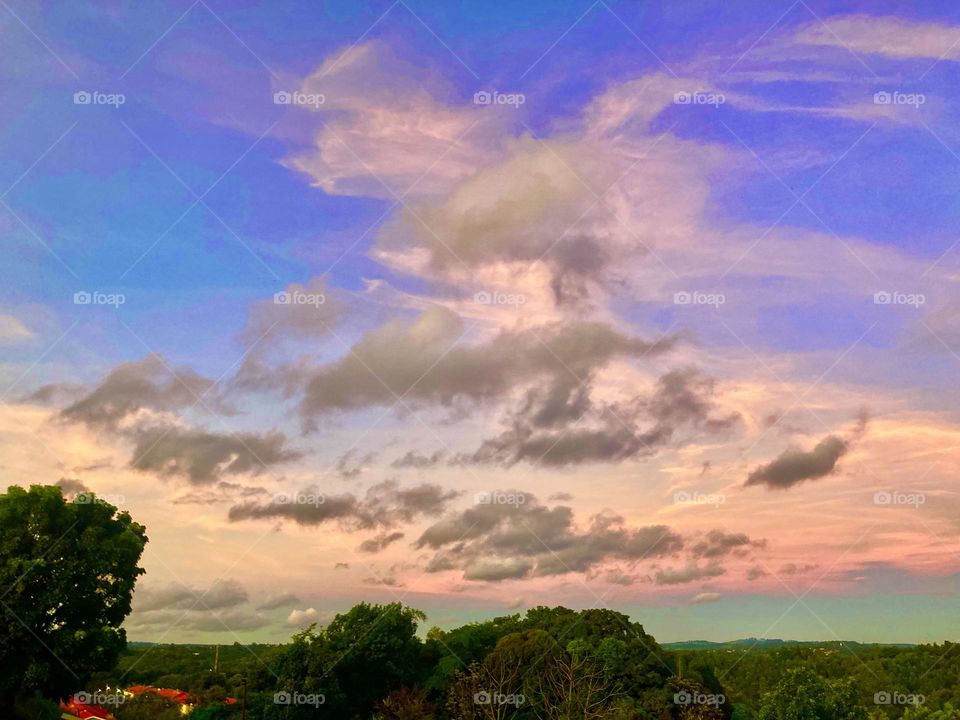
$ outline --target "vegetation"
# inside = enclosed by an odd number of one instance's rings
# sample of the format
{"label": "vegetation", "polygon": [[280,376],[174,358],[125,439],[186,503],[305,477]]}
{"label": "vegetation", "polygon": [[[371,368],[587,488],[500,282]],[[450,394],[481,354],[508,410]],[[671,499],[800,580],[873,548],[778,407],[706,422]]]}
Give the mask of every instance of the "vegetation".
{"label": "vegetation", "polygon": [[[195,720],[238,720],[242,697],[247,696],[249,717],[265,720],[325,717],[346,720],[883,720],[960,720],[960,645],[885,646],[850,643],[791,643],[748,641],[720,644],[692,642],[663,647],[626,615],[607,609],[575,610],[545,607],[446,630],[421,631],[426,615],[399,603],[382,605],[358,604],[323,628],[311,626],[282,645],[223,646],[173,645],[126,645],[121,625],[128,612],[146,536],[143,528],[111,506],[90,497],[67,504],[58,488],[34,487],[27,491],[12,487],[0,501],[0,697],[12,701],[13,717],[46,720],[60,716],[55,701],[81,690],[89,692],[138,684],[181,689],[196,698]],[[117,705],[117,720],[173,720],[182,715],[177,703],[148,692]]]}
{"label": "vegetation", "polygon": [[128,614],[135,580],[144,571],[138,565],[146,540],[145,529],[125,513],[89,494],[66,503],[58,487],[34,486],[27,491],[14,486],[0,496],[0,686],[0,697],[13,699],[25,707],[30,697],[60,698],[80,689],[94,671],[113,666],[127,642],[121,624]]}

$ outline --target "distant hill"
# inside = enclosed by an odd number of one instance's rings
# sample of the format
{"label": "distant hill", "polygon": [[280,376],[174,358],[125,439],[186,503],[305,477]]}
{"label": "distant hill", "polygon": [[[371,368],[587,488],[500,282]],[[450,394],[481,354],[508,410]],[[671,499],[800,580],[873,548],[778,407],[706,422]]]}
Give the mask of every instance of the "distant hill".
{"label": "distant hill", "polygon": [[831,649],[881,646],[888,647],[913,647],[915,644],[903,643],[863,643],[852,641],[801,641],[774,639],[747,638],[723,642],[717,642],[701,640],[694,640],[669,643],[660,643],[663,648],[671,650],[739,650],[754,649],[760,651],[776,649],[782,647],[820,647],[826,649]]}

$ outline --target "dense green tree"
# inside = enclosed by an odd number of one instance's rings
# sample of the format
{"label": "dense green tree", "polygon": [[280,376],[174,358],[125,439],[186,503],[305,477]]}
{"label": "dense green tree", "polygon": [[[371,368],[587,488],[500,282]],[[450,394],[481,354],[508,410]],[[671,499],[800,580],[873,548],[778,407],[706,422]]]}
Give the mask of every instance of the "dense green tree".
{"label": "dense green tree", "polygon": [[29,491],[13,486],[0,496],[0,688],[0,697],[21,696],[38,693],[50,698],[64,697],[80,689],[93,672],[113,668],[127,640],[121,625],[129,611],[135,581],[144,571],[138,564],[147,539],[144,527],[133,521],[129,515],[87,493],[70,502],[65,501],[59,487],[34,485]]}
{"label": "dense green tree", "polygon": [[792,671],[770,692],[764,695],[760,707],[759,720],[865,720],[867,716],[865,708],[859,703],[855,687],[848,681],[829,681],[809,668],[801,668]]}

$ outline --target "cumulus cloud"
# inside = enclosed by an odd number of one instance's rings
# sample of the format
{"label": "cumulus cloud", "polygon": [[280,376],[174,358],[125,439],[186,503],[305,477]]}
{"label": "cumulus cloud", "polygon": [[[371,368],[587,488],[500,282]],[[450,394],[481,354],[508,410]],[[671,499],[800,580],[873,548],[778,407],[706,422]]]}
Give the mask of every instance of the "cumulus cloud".
{"label": "cumulus cloud", "polygon": [[258,475],[275,465],[299,459],[303,453],[286,448],[286,436],[278,431],[262,435],[254,433],[217,433],[199,429],[168,425],[150,425],[137,428],[132,434],[135,441],[131,467],[141,471],[155,472],[162,476],[181,476],[195,484],[209,484],[217,481],[224,475],[248,474]]}
{"label": "cumulus cloud", "polygon": [[291,593],[282,593],[269,596],[256,608],[259,610],[271,610],[295,605],[300,603],[299,597]]}
{"label": "cumulus cloud", "polygon": [[696,595],[691,602],[694,604],[701,604],[714,603],[720,601],[722,597],[721,593],[711,592],[704,592]]}
{"label": "cumulus cloud", "polygon": [[399,531],[388,533],[381,533],[372,538],[363,541],[359,547],[359,551],[367,553],[376,553],[381,551],[393,543],[403,538],[405,534]]}
{"label": "cumulus cloud", "polygon": [[60,487],[64,497],[69,500],[74,498],[76,495],[89,492],[89,488],[80,480],[68,478],[61,478],[54,484],[58,487]]}
{"label": "cumulus cloud", "polygon": [[715,560],[701,566],[692,560],[682,567],[674,568],[664,568],[657,571],[655,577],[656,584],[665,585],[685,584],[722,575],[727,571]]}
{"label": "cumulus cloud", "polygon": [[410,450],[404,455],[396,459],[391,463],[391,467],[399,469],[406,469],[410,468],[421,469],[432,467],[440,463],[445,455],[445,451],[439,450],[429,455],[422,454],[414,450]]}
{"label": "cumulus cloud", "polygon": [[248,599],[247,591],[235,579],[218,580],[205,590],[197,589],[177,583],[157,588],[138,586],[134,595],[133,610],[139,613],[170,609],[205,609],[214,610],[234,607],[246,603]]}
{"label": "cumulus cloud", "polygon": [[[546,507],[530,494],[524,494],[525,503],[514,505],[492,503],[477,505],[443,519],[427,528],[416,542],[416,546],[436,551],[426,567],[429,572],[461,569],[465,579],[493,581],[536,576],[561,575],[576,572],[585,572],[609,560],[636,561],[675,554],[683,547],[683,538],[665,526],[629,528],[622,517],[611,513],[602,513],[593,517],[587,527],[581,530],[575,526],[572,510],[564,506]],[[511,496],[517,493],[510,491],[496,495]]]}
{"label": "cumulus cloud", "polygon": [[559,376],[545,385],[530,390],[509,420],[510,428],[498,436],[484,441],[474,453],[463,458],[467,462],[500,464],[508,467],[523,461],[549,466],[563,466],[594,462],[619,462],[633,457],[653,454],[672,440],[683,426],[708,433],[726,432],[740,421],[739,413],[716,414],[714,382],[694,369],[672,370],[659,379],[650,397],[638,396],[624,404],[604,404],[591,402],[588,383],[580,383],[568,375]]}
{"label": "cumulus cloud", "polygon": [[159,354],[151,354],[142,359],[118,365],[89,393],[61,411],[60,415],[62,419],[98,426],[114,427],[123,420],[141,410],[170,411],[195,405],[204,402],[208,404],[216,403],[216,398],[204,398],[205,393],[214,386],[214,382],[188,370],[173,371]]}
{"label": "cumulus cloud", "polygon": [[[309,526],[335,521],[348,528],[355,529],[390,528],[402,523],[409,523],[420,517],[438,516],[445,510],[449,502],[460,494],[457,490],[447,490],[438,485],[426,483],[404,488],[395,480],[388,480],[370,487],[363,497],[348,493],[337,495],[322,495],[314,488],[308,488],[298,495],[274,499],[268,503],[246,503],[236,505],[229,510],[229,520],[234,521],[275,518],[292,520],[300,525]],[[301,497],[311,501],[299,502]]]}
{"label": "cumulus cloud", "polygon": [[674,337],[654,342],[622,334],[603,322],[579,321],[532,330],[502,331],[488,341],[469,345],[456,344],[464,332],[463,322],[457,314],[446,308],[434,307],[425,311],[411,323],[392,321],[368,333],[341,359],[318,369],[307,382],[301,407],[304,417],[309,420],[325,412],[360,409],[380,405],[392,405],[397,397],[405,396],[405,402],[450,406],[459,401],[476,402],[502,399],[515,388],[542,378],[573,372],[585,376],[616,358],[663,352],[675,345]]}
{"label": "cumulus cloud", "polygon": [[300,627],[321,621],[322,615],[315,608],[311,607],[303,610],[295,609],[290,612],[286,620],[286,624],[291,627]]}
{"label": "cumulus cloud", "polygon": [[724,557],[732,553],[739,555],[746,554],[750,548],[762,548],[766,545],[766,540],[752,540],[744,533],[731,533],[721,530],[711,530],[705,536],[691,547],[691,553],[694,558],[712,559]]}
{"label": "cumulus cloud", "polygon": [[774,460],[757,468],[750,473],[746,482],[747,486],[764,485],[771,489],[786,489],[805,481],[818,479],[833,473],[840,458],[848,452],[850,446],[848,441],[836,435],[829,435],[818,443],[814,448],[808,451],[794,448],[786,450]]}

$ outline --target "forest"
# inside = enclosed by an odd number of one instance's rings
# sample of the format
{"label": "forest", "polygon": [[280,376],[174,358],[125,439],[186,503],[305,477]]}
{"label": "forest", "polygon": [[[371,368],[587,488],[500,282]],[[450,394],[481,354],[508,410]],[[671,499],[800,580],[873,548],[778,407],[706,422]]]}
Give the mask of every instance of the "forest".
{"label": "forest", "polygon": [[[323,628],[310,627],[283,645],[174,645],[138,645],[126,649],[114,670],[95,678],[102,685],[136,683],[185,689],[209,705],[198,716],[239,717],[239,705],[217,705],[225,697],[241,697],[246,678],[250,718],[298,718],[319,717],[386,720],[595,719],[626,720],[644,718],[775,720],[894,718],[941,720],[960,718],[960,646],[950,643],[906,647],[841,643],[776,643],[749,641],[700,649],[665,648],[626,615],[607,609],[581,610],[544,607],[447,630],[432,628],[420,634],[424,614],[399,604],[358,604]],[[154,717],[129,704],[117,710],[119,720]],[[219,652],[218,673],[211,668]]]}

